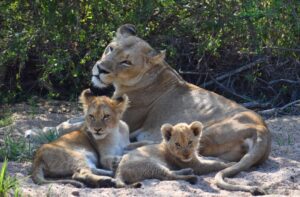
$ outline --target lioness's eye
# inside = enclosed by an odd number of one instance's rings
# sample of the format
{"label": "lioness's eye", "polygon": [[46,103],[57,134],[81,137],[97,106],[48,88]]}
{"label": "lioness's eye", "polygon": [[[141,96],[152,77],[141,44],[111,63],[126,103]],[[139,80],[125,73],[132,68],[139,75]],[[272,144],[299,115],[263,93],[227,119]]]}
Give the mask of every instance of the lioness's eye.
{"label": "lioness's eye", "polygon": [[180,144],[179,143],[175,143],[176,146],[179,147],[180,147]]}
{"label": "lioness's eye", "polygon": [[106,54],[113,51],[113,48],[110,46],[109,46],[106,48],[104,53]]}
{"label": "lioness's eye", "polygon": [[123,61],[122,60],[121,64],[132,65],[131,61],[127,60]]}
{"label": "lioness's eye", "polygon": [[95,120],[94,116],[90,114],[89,113],[89,117],[91,120]]}
{"label": "lioness's eye", "polygon": [[188,145],[191,145],[192,143],[192,141],[190,141],[189,140]]}

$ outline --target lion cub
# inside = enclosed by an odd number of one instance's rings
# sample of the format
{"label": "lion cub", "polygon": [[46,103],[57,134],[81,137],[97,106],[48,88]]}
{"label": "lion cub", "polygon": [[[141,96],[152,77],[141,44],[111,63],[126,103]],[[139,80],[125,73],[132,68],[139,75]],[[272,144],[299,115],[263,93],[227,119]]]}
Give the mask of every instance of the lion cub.
{"label": "lion cub", "polygon": [[202,174],[220,170],[230,166],[232,164],[227,164],[221,161],[209,160],[197,156],[200,135],[203,127],[200,122],[195,121],[189,125],[185,123],[180,123],[174,126],[165,123],[161,128],[163,140],[160,144],[141,147],[123,156],[116,173],[117,187],[122,187],[133,184],[133,186],[140,185],[138,182],[146,179],[151,179],[153,178],[161,180],[184,180],[193,184],[197,182],[197,178],[194,174],[200,175]]}
{"label": "lion cub", "polygon": [[[123,151],[127,146],[135,148],[135,144],[130,144],[129,139],[129,130],[127,124],[120,120],[128,105],[128,97],[124,96],[114,100],[104,96],[100,97],[93,96],[90,90],[84,90],[80,96],[80,100],[83,105],[85,116],[85,124],[81,130],[72,132],[64,135],[55,141],[48,144],[45,144],[38,149],[33,162],[33,169],[32,178],[34,182],[38,184],[49,183],[69,183],[79,187],[85,186],[81,182],[92,187],[110,187],[115,186],[114,180],[108,176],[113,176],[112,170],[116,162],[117,164],[121,158]],[[68,176],[73,178],[70,180],[46,180],[43,176],[54,177],[64,177]],[[107,170],[97,168],[98,162],[100,162],[101,166]],[[144,145],[140,143],[136,146]]]}

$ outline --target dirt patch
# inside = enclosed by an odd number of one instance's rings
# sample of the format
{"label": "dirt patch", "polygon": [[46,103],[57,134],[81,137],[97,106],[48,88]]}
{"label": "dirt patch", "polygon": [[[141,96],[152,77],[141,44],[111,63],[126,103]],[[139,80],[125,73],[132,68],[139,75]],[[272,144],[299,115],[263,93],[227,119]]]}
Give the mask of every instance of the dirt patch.
{"label": "dirt patch", "polygon": [[[271,118],[266,121],[272,133],[272,151],[269,159],[260,166],[251,168],[248,172],[242,172],[229,181],[234,183],[254,185],[259,185],[267,189],[271,196],[300,196],[300,116],[282,116],[284,117]],[[33,183],[29,176],[31,164],[30,162],[19,163],[15,162],[9,162],[8,166],[8,170],[11,175],[16,175],[21,182],[21,189],[24,196],[119,196],[213,196],[252,196],[248,193],[242,192],[230,192],[217,188],[214,183],[214,177],[215,173],[212,173],[198,177],[198,184],[192,185],[183,181],[169,181],[147,180],[143,182],[143,187],[139,189],[121,189],[105,188],[93,189],[87,188],[79,189],[69,185],[54,184],[39,186]],[[23,135],[25,130],[34,128],[41,128],[48,126],[54,126],[69,118],[77,116],[81,113],[77,103],[69,104],[65,103],[64,107],[67,111],[59,111],[62,107],[62,102],[56,105],[49,103],[46,106],[44,102],[32,116],[27,113],[31,106],[25,105],[14,107],[14,123],[8,127],[0,128],[0,135],[7,131],[8,129],[18,135]]]}

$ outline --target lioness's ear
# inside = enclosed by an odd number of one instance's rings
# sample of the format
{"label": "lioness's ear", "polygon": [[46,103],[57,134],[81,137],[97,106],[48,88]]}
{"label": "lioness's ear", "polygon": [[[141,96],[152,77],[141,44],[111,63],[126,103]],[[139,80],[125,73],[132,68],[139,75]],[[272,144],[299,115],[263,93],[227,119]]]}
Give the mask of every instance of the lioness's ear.
{"label": "lioness's ear", "polygon": [[117,38],[123,37],[134,36],[136,35],[136,29],[134,25],[130,24],[123,24],[125,25],[121,25],[118,29],[116,34],[117,36]]}
{"label": "lioness's ear", "polygon": [[190,128],[193,132],[195,136],[199,136],[202,131],[203,127],[203,124],[202,123],[198,121],[195,121],[190,124]]}
{"label": "lioness's ear", "polygon": [[95,97],[93,93],[92,93],[90,89],[87,89],[83,90],[79,98],[80,101],[83,105],[84,110],[86,110],[88,106]]}
{"label": "lioness's ear", "polygon": [[119,114],[123,114],[126,110],[129,104],[129,100],[127,95],[124,94],[123,96],[119,97],[118,97],[115,99],[114,99],[116,103],[116,109]]}
{"label": "lioness's ear", "polygon": [[162,60],[163,62],[166,56],[166,50],[163,50],[158,53],[150,57],[150,62],[151,60],[152,64],[158,64],[162,62]]}
{"label": "lioness's ear", "polygon": [[167,123],[167,124],[162,125],[161,130],[163,138],[167,141],[169,141],[172,135],[173,126],[172,125]]}

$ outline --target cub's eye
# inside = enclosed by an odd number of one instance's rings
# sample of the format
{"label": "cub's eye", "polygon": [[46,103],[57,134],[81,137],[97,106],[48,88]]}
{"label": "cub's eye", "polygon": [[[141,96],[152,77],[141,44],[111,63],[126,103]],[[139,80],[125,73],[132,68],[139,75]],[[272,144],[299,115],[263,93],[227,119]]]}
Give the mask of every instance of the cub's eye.
{"label": "cub's eye", "polygon": [[176,146],[179,147],[180,147],[180,144],[179,143],[175,143]]}
{"label": "cub's eye", "polygon": [[121,62],[121,64],[125,65],[129,66],[127,65],[132,65],[132,62],[128,60],[125,60]]}
{"label": "cub's eye", "polygon": [[104,120],[106,120],[110,118],[110,115],[109,114],[105,114],[103,117]]}
{"label": "cub's eye", "polygon": [[188,145],[191,145],[192,143],[192,141],[190,141],[189,140]]}
{"label": "cub's eye", "polygon": [[92,114],[88,114],[90,115],[88,116],[90,120],[94,121],[95,119],[95,118]]}

